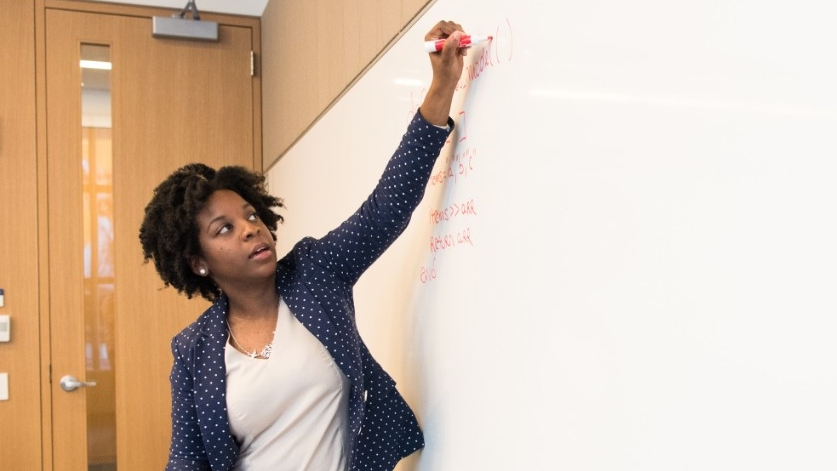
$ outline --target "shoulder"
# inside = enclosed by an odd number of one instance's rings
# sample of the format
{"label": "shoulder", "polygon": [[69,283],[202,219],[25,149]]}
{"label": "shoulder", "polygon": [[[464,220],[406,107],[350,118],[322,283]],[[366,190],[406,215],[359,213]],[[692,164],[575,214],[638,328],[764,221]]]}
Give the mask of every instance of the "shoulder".
{"label": "shoulder", "polygon": [[295,243],[289,252],[277,261],[277,286],[281,286],[283,282],[287,283],[289,279],[295,277],[300,265],[311,258],[311,250],[316,241],[313,237],[306,237]]}
{"label": "shoulder", "polygon": [[281,276],[290,272],[296,275],[304,274],[311,268],[308,264],[322,265],[326,264],[322,253],[327,246],[334,245],[335,242],[331,236],[333,231],[331,231],[322,238],[305,237],[297,242],[288,254],[278,261],[277,266],[277,275]]}
{"label": "shoulder", "polygon": [[225,324],[226,297],[222,297],[209,307],[193,322],[179,332],[172,340],[172,348],[180,350],[192,350],[197,342],[204,337],[213,335],[214,333],[223,332]]}
{"label": "shoulder", "polygon": [[176,346],[180,348],[192,346],[200,336],[200,330],[198,322],[194,321],[172,338],[172,347]]}

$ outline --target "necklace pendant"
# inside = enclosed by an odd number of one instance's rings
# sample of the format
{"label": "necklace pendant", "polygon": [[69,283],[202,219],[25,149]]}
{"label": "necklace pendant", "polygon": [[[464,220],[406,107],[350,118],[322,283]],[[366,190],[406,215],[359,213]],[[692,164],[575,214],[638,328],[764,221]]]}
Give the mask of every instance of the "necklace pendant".
{"label": "necklace pendant", "polygon": [[256,358],[258,356],[256,351],[254,349],[252,352],[248,352],[247,355],[251,358]]}
{"label": "necklace pendant", "polygon": [[263,349],[260,354],[261,357],[266,358],[264,359],[270,358],[272,352],[273,344],[269,342]]}

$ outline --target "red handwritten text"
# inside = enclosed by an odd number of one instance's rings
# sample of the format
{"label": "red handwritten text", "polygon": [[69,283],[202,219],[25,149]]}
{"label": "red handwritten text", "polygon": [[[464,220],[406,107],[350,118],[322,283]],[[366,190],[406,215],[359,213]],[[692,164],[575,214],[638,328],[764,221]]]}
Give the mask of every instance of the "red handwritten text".
{"label": "red handwritten text", "polygon": [[430,250],[434,253],[449,249],[455,248],[462,245],[474,245],[471,239],[471,231],[469,227],[462,230],[441,235],[434,235],[430,237]]}
{"label": "red handwritten text", "polygon": [[489,42],[487,46],[471,49],[480,54],[466,64],[462,76],[459,81],[456,88],[457,92],[467,88],[472,83],[479,79],[489,68],[498,66],[503,62],[508,62],[512,60],[513,56],[513,33],[511,28],[511,24],[507,18],[504,22],[498,25],[492,41]]}
{"label": "red handwritten text", "polygon": [[430,266],[422,266],[419,271],[419,278],[422,283],[427,283],[436,279],[438,275],[436,267],[436,261],[435,257],[434,257]]}
{"label": "red handwritten text", "polygon": [[467,148],[463,151],[452,155],[447,158],[445,163],[445,167],[431,175],[430,185],[444,184],[446,180],[453,178],[455,183],[460,178],[465,178],[469,176],[470,172],[474,170],[474,160],[477,155],[477,148]]}
{"label": "red handwritten text", "polygon": [[444,221],[450,221],[450,220],[458,217],[471,215],[475,216],[477,215],[475,202],[473,198],[469,200],[461,203],[454,203],[441,210],[434,209],[430,211],[430,220],[431,224],[438,224]]}

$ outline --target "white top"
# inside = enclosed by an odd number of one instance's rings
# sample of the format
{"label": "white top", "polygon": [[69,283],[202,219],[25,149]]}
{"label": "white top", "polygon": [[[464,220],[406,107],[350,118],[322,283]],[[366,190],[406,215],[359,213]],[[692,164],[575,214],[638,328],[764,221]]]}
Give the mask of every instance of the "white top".
{"label": "white top", "polygon": [[225,349],[225,358],[227,370],[227,407],[232,432],[240,447],[240,454],[234,470],[311,471],[348,471],[348,448],[350,443],[347,431],[347,408],[350,384],[323,345],[293,315],[281,299],[270,359],[254,359],[237,350],[228,342]]}

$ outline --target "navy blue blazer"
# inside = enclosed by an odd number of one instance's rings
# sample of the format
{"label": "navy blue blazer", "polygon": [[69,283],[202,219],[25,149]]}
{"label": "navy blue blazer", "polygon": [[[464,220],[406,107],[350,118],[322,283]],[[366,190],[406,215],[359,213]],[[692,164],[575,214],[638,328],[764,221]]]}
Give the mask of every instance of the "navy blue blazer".
{"label": "navy blue blazer", "polygon": [[[424,446],[423,437],[415,416],[395,387],[395,383],[372,356],[360,336],[355,321],[353,287],[361,275],[406,228],[412,214],[422,198],[434,164],[450,131],[428,124],[417,112],[374,190],[353,215],[321,239],[305,238],[277,263],[276,287],[292,312],[326,348],[351,383],[348,413],[348,424],[352,439],[349,459],[351,470],[392,470],[401,458]],[[224,350],[227,339],[226,318],[229,300],[223,294],[210,308],[171,341],[174,361],[170,378],[172,393],[172,438],[167,470],[229,470],[236,463],[239,449],[230,429],[226,406],[226,374]],[[448,119],[449,128],[453,129],[453,121]]]}

